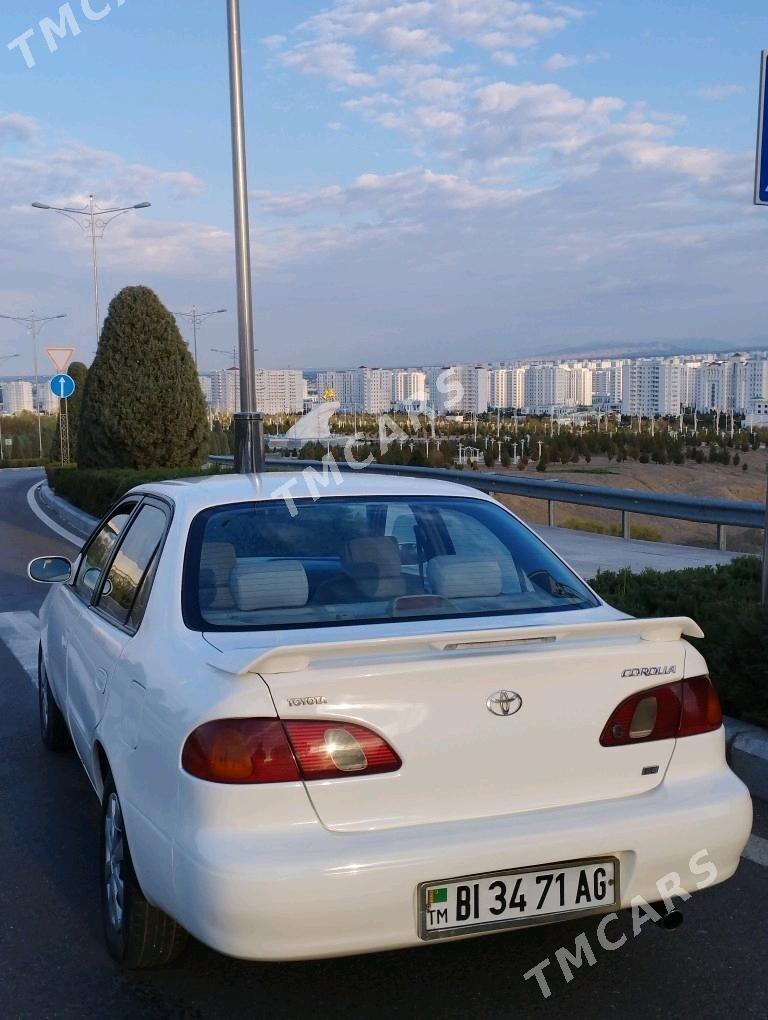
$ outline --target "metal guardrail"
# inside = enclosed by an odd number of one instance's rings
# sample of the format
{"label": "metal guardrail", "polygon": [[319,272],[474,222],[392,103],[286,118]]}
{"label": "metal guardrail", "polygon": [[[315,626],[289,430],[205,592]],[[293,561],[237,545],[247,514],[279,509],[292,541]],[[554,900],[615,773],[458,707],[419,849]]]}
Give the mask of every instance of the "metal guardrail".
{"label": "metal guardrail", "polygon": [[[456,482],[485,492],[506,494],[547,501],[549,526],[556,526],[555,506],[558,502],[622,511],[622,538],[630,539],[630,514],[635,514],[684,520],[717,526],[717,548],[726,550],[726,530],[729,526],[764,530],[763,557],[763,577],[764,601],[768,602],[768,492],[766,503],[692,497],[642,492],[548,479],[538,479],[479,471],[389,465],[374,463],[362,469],[369,472]],[[268,467],[282,467],[293,470],[308,467],[323,470],[323,461],[275,457],[268,457]],[[361,470],[340,458],[334,462],[340,471]],[[233,463],[232,456],[211,456],[211,462]]]}

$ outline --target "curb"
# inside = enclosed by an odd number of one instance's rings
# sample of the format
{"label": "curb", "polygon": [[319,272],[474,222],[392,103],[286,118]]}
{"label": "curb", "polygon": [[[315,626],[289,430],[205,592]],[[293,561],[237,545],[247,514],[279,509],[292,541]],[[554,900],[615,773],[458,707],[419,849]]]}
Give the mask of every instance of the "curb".
{"label": "curb", "polygon": [[730,718],[725,718],[726,738],[726,754],[730,767],[742,780],[754,796],[768,801],[768,730]]}
{"label": "curb", "polygon": [[40,510],[51,517],[54,522],[62,525],[76,534],[81,540],[88,537],[98,522],[97,519],[73,506],[69,502],[58,496],[52,491],[46,482],[40,482],[34,489],[34,498]]}

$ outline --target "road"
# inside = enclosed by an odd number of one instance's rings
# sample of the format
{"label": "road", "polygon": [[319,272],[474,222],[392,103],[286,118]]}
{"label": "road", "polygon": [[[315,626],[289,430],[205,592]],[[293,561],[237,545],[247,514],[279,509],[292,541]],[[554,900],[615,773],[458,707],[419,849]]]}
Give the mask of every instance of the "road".
{"label": "road", "polygon": [[[184,957],[165,970],[124,974],[107,958],[101,944],[97,883],[97,802],[75,757],[54,757],[43,751],[37,736],[36,690],[28,674],[35,664],[35,615],[42,599],[41,589],[26,578],[26,561],[44,553],[72,554],[72,548],[31,514],[25,497],[39,471],[0,471],[0,916],[0,1014],[5,1018],[126,1018],[365,1017],[444,1018],[561,1017],[576,1020],[617,1015],[635,1020],[684,1014],[700,1018],[765,1017],[768,994],[768,854],[758,861],[768,846],[768,805],[758,804],[751,861],[745,859],[735,879],[699,894],[685,907],[686,925],[673,935],[647,923],[635,939],[628,916],[620,922],[629,939],[620,949],[609,952],[599,946],[596,919],[415,950],[339,960],[283,965],[261,965],[227,959],[194,942]],[[594,962],[575,971],[567,984],[554,957],[560,947],[570,948],[583,930],[594,950]],[[545,1000],[536,981],[522,976],[547,957],[551,996]],[[370,912],[375,925],[375,904],[362,904]],[[620,925],[616,922],[610,936],[618,940]]]}

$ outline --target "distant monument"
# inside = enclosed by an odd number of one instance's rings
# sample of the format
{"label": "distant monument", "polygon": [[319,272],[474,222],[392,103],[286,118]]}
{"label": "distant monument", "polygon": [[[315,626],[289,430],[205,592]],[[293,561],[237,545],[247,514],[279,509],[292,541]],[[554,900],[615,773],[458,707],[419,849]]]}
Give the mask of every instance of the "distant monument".
{"label": "distant monument", "polygon": [[[267,437],[270,447],[277,448],[300,449],[309,442],[317,442],[328,445],[344,445],[348,437],[339,433],[332,434],[330,428],[330,419],[340,410],[340,403],[334,400],[321,403],[301,418],[284,435]],[[333,394],[333,391],[326,390],[323,395],[324,401],[327,393]]]}

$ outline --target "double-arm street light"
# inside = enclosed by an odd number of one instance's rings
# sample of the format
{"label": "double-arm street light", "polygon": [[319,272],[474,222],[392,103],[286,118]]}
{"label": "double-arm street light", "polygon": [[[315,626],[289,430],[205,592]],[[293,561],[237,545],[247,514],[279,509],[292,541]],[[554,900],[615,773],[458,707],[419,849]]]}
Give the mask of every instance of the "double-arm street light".
{"label": "double-arm street light", "polygon": [[40,330],[48,323],[52,321],[65,318],[66,314],[44,317],[37,317],[33,314],[29,317],[20,317],[4,315],[0,315],[0,319],[8,320],[22,324],[26,327],[28,333],[32,336],[33,346],[33,356],[35,380],[35,404],[37,415],[39,446],[39,455],[41,459],[43,454],[39,380],[37,348],[37,340]]}
{"label": "double-arm street light", "polygon": [[151,206],[151,202],[143,202],[126,207],[116,207],[102,208],[96,205],[94,195],[89,195],[89,204],[82,208],[66,207],[59,207],[39,202],[32,203],[33,208],[49,211],[53,211],[74,221],[86,236],[90,236],[92,249],[92,257],[95,317],[96,349],[99,343],[101,324],[99,288],[97,241],[102,239],[107,228],[113,220],[131,211],[145,209]]}
{"label": "double-arm street light", "polygon": [[[4,460],[4,445],[2,433],[2,418],[0,415],[0,461]],[[0,356],[0,363],[10,360],[19,356],[16,352],[13,354]]]}
{"label": "double-arm street light", "polygon": [[193,345],[195,365],[198,367],[198,329],[206,320],[215,315],[226,313],[227,309],[219,309],[214,311],[202,312],[193,304],[191,312],[175,312],[173,313],[176,318],[182,318],[192,323],[193,327]]}

